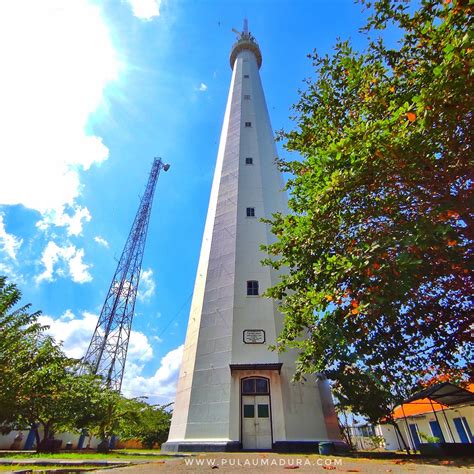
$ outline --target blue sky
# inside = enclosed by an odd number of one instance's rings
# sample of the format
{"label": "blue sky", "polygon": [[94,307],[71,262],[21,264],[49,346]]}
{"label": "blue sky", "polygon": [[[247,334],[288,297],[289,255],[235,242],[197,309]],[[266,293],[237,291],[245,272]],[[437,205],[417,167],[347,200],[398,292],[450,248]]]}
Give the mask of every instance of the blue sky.
{"label": "blue sky", "polygon": [[262,48],[263,60],[261,75],[274,130],[292,128],[290,106],[297,101],[297,91],[313,70],[307,55],[316,47],[319,53],[329,52],[338,37],[351,39],[357,48],[365,43],[358,30],[365,23],[361,5],[348,0],[234,0],[109,0],[103,1],[15,0],[2,2],[0,18],[0,50],[3,64],[0,79],[0,159],[0,272],[18,284],[26,302],[43,311],[42,320],[72,356],[81,357],[87,347],[109,285],[143,192],[154,156],[160,156],[172,165],[170,171],[159,176],[143,264],[143,273],[123,387],[125,395],[150,396],[153,401],[165,402],[172,399],[184,338],[221,127],[230,80],[229,53],[235,37],[230,28],[241,28],[244,15],[249,18],[249,28]]}

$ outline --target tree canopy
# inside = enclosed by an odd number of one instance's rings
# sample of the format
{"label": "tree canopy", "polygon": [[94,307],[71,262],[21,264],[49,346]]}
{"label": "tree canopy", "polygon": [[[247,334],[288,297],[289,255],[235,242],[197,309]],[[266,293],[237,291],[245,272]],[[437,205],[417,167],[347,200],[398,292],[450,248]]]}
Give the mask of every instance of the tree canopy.
{"label": "tree canopy", "polygon": [[7,284],[6,277],[0,276],[0,381],[0,424],[5,432],[16,427],[32,427],[35,431],[37,447],[57,431],[86,428],[93,424],[100,423],[107,414],[108,396],[99,377],[92,375],[77,375],[78,361],[67,357],[60,346],[46,333],[47,327],[38,322],[39,312],[29,313],[30,304],[14,309],[21,299],[21,293],[14,284]]}
{"label": "tree canopy", "polygon": [[150,405],[146,400],[137,398],[133,399],[122,398],[121,402],[118,404],[116,416],[117,422],[114,433],[124,440],[133,439],[137,439],[141,441],[145,447],[151,448],[155,445],[160,445],[167,440],[171,421],[171,413],[168,409],[170,405]]}
{"label": "tree canopy", "polygon": [[15,421],[15,409],[17,397],[22,383],[23,374],[27,371],[30,363],[29,357],[31,353],[37,346],[38,341],[44,329],[36,320],[41,312],[29,313],[31,304],[16,308],[21,299],[21,293],[15,285],[7,283],[7,278],[0,275],[0,397],[0,426],[5,429]]}
{"label": "tree canopy", "polygon": [[[284,270],[280,283],[268,290],[267,295],[281,301],[280,309],[286,318],[277,346],[281,350],[296,348],[299,352],[296,378],[308,373],[324,372],[332,379],[338,400],[360,413],[369,412],[373,421],[383,418],[409,389],[434,377],[462,378],[472,354],[469,343],[472,308],[472,154],[473,106],[472,33],[469,29],[474,5],[466,0],[442,1],[424,0],[417,6],[398,0],[363,2],[373,11],[364,30],[368,38],[365,52],[355,51],[347,40],[339,42],[330,56],[310,55],[316,72],[294,107],[296,129],[279,134],[287,150],[300,153],[302,160],[278,161],[282,171],[291,173],[287,186],[291,193],[289,215],[276,214],[270,222],[277,241],[265,248],[269,256],[265,263]],[[386,28],[396,29],[402,38],[394,47],[376,35]],[[373,393],[383,394],[386,408],[370,411],[370,386]]]}
{"label": "tree canopy", "polygon": [[7,432],[16,428],[34,428],[37,450],[48,450],[48,441],[55,433],[85,430],[107,440],[113,433],[125,439],[138,438],[146,444],[161,443],[168,433],[171,415],[165,407],[149,405],[143,401],[123,397],[115,391],[105,387],[101,377],[87,373],[79,373],[80,361],[67,357],[59,344],[46,333],[47,327],[38,322],[39,312],[30,313],[30,304],[16,308],[21,299],[21,293],[14,284],[8,284],[5,276],[0,277],[0,431]]}

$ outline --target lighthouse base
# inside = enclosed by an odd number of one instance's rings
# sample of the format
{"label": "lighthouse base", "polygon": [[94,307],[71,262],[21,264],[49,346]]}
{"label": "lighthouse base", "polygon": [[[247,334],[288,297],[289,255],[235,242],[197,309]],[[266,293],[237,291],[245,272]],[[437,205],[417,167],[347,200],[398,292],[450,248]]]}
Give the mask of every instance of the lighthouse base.
{"label": "lighthouse base", "polygon": [[179,452],[233,452],[240,451],[240,443],[237,441],[213,441],[197,440],[195,441],[168,441],[161,446],[161,451],[174,453]]}
{"label": "lighthouse base", "polygon": [[[166,453],[191,452],[227,452],[250,451],[259,451],[257,450],[244,450],[241,443],[237,441],[197,441],[173,441],[164,443],[161,447],[161,452]],[[277,441],[272,444],[272,448],[264,451],[283,453],[318,453],[319,442],[323,442],[323,440],[319,441]],[[338,453],[348,452],[348,445],[340,440],[333,440],[334,451]],[[324,440],[325,444],[329,441]]]}

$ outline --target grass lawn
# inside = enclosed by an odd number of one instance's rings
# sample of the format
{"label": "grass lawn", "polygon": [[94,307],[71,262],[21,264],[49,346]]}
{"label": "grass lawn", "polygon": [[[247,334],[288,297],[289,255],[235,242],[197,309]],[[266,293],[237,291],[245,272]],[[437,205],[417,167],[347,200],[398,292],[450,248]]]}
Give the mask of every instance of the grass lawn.
{"label": "grass lawn", "polygon": [[[4,451],[0,453],[0,472],[23,471],[35,471],[46,472],[44,471],[72,472],[104,469],[111,467],[104,465],[94,466],[89,464],[77,465],[67,465],[68,460],[72,463],[84,461],[87,462],[102,461],[115,462],[127,461],[139,463],[161,459],[170,457],[159,454],[159,450],[117,450],[107,454],[99,453],[92,451],[76,453],[74,452],[63,452],[52,454],[45,453]],[[14,464],[2,465],[2,460],[7,460],[19,464]],[[64,460],[67,464],[54,464],[55,460]],[[51,460],[52,464],[45,465],[41,463]],[[32,462],[31,464],[25,464],[26,460]]]}
{"label": "grass lawn", "polygon": [[63,452],[51,454],[47,453],[26,453],[4,452],[0,453],[0,463],[2,458],[27,459],[54,459],[77,460],[79,461],[84,459],[91,460],[128,460],[132,461],[151,460],[165,458],[169,458],[169,456],[158,454],[152,454],[151,452],[143,453],[134,453],[126,451],[122,452],[114,451],[106,454],[93,452],[74,453],[68,452]]}
{"label": "grass lawn", "polygon": [[42,465],[41,466],[37,465],[11,465],[7,466],[3,465],[0,465],[0,472],[23,471],[39,471],[44,472],[45,470],[49,471],[56,470],[64,472],[66,470],[71,471],[71,470],[75,471],[84,470],[84,471],[91,470],[98,470],[102,467],[92,466],[86,466],[88,465],[73,467],[69,466],[57,465],[50,465],[46,466]]}

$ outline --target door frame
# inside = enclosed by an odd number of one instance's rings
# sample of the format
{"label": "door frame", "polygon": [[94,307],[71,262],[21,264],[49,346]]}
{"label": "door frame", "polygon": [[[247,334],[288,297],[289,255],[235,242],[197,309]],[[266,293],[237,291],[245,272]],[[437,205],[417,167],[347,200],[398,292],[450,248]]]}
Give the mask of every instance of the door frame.
{"label": "door frame", "polygon": [[[251,396],[268,395],[269,399],[270,428],[271,438],[271,443],[272,447],[269,450],[273,450],[274,441],[273,436],[273,423],[272,412],[273,414],[272,406],[271,389],[270,378],[257,374],[251,375],[240,378],[239,387],[239,417],[240,439],[240,449],[243,450],[243,413],[242,409],[243,403],[242,396]],[[266,379],[268,386],[268,393],[243,394],[243,382],[247,379]],[[251,450],[254,451],[269,451],[267,448],[262,450]]]}

